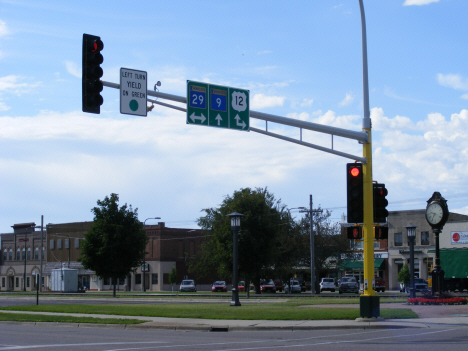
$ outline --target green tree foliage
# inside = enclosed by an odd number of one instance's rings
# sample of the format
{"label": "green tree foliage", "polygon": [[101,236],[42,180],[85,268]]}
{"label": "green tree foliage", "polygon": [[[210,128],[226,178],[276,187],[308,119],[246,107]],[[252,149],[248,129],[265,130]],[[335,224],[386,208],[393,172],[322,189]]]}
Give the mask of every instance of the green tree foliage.
{"label": "green tree foliage", "polygon": [[118,202],[119,198],[117,194],[112,193],[109,198],[106,196],[104,200],[97,200],[98,207],[95,207],[90,211],[94,213],[94,222],[89,232],[85,234],[85,240],[81,249],[81,255],[80,260],[85,268],[95,271],[100,278],[111,278],[114,285],[114,297],[116,293],[116,288],[115,284],[118,278],[124,278],[136,267],[142,263],[144,257],[146,244],[148,240],[142,224],[138,219],[137,212],[137,208],[133,211],[131,206],[124,205],[119,208]]}
{"label": "green tree foliage", "polygon": [[409,268],[407,264],[405,263],[402,268],[398,274],[397,279],[398,281],[403,283],[406,285],[408,285],[410,281],[411,277]]}
{"label": "green tree foliage", "polygon": [[[342,255],[349,251],[349,242],[345,236],[341,234],[341,227],[339,223],[335,223],[330,221],[331,212],[327,210],[322,210],[322,212],[313,212],[315,258],[314,262],[316,275],[316,289],[321,277],[326,277],[328,273],[334,272],[341,259]],[[310,217],[308,212],[305,217],[300,220],[298,224],[301,234],[302,245],[299,246],[301,250],[301,261],[310,266]],[[317,210],[321,210],[319,207]]]}
{"label": "green tree foliage", "polygon": [[206,215],[198,220],[199,226],[207,232],[206,237],[201,249],[194,263],[190,266],[190,270],[200,276],[215,276],[229,281],[232,276],[233,235],[230,226],[230,218],[226,216],[233,212],[239,212],[245,215],[241,220],[241,228],[239,234],[239,277],[248,281],[252,281],[258,292],[260,279],[273,277],[285,270],[286,266],[291,267],[292,263],[296,258],[296,249],[292,248],[294,235],[294,226],[289,213],[283,205],[267,189],[257,188],[253,190],[248,187],[234,192],[233,196],[226,196],[219,208],[204,209]]}

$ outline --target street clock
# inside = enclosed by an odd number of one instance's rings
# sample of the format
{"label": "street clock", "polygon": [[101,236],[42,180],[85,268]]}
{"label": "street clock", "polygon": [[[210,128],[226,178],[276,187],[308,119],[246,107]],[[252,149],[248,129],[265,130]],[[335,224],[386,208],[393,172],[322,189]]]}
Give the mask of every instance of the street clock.
{"label": "street clock", "polygon": [[449,213],[447,202],[441,195],[439,192],[435,192],[432,196],[427,202],[426,213],[425,211],[427,221],[432,228],[440,229],[444,226],[447,221]]}

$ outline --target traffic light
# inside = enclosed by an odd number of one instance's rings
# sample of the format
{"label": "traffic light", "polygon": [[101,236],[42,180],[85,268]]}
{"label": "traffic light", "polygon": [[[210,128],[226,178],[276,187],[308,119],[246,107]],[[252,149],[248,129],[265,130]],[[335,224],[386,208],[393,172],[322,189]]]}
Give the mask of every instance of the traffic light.
{"label": "traffic light", "polygon": [[374,212],[373,210],[374,216],[374,223],[383,223],[387,221],[388,214],[388,210],[386,208],[388,204],[386,197],[388,193],[387,189],[386,189],[384,184],[373,183],[373,200]]}
{"label": "traffic light", "polygon": [[103,85],[100,79],[103,75],[103,71],[100,66],[103,61],[103,57],[101,53],[103,49],[104,45],[100,38],[100,37],[87,34],[83,34],[82,61],[82,111],[90,113],[100,114],[100,107],[103,103],[103,99],[100,93],[103,89]]}
{"label": "traffic light", "polygon": [[348,163],[347,166],[347,223],[363,223],[363,209],[364,205],[363,200],[363,180],[362,163]]}
{"label": "traffic light", "polygon": [[362,239],[362,227],[360,226],[355,226],[351,227],[347,227],[347,239],[352,240],[357,240]]}
{"label": "traffic light", "polygon": [[374,236],[375,240],[381,240],[388,239],[388,227],[379,226],[375,226],[377,227],[374,227]]}

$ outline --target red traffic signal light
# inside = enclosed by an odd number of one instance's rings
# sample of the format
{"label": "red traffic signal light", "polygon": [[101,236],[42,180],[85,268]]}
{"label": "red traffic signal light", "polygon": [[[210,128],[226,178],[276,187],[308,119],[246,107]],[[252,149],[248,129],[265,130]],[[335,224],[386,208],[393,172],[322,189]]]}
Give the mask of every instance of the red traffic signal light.
{"label": "red traffic signal light", "polygon": [[362,227],[360,226],[355,226],[351,227],[347,227],[347,239],[352,240],[357,240],[362,239]]}
{"label": "red traffic signal light", "polygon": [[100,79],[103,75],[103,71],[100,66],[103,62],[103,57],[101,53],[104,47],[104,45],[100,38],[100,37],[87,34],[83,34],[82,61],[82,108],[83,112],[100,114],[100,107],[103,103],[103,99],[100,93],[103,89],[103,85]]}
{"label": "red traffic signal light", "polygon": [[373,183],[373,193],[374,223],[386,223],[388,215],[388,211],[386,208],[388,205],[388,201],[385,197],[389,194],[386,188],[385,189],[385,184]]}
{"label": "red traffic signal light", "polygon": [[388,239],[388,227],[379,226],[375,226],[377,227],[374,227],[374,236],[375,240],[381,240]]}
{"label": "red traffic signal light", "polygon": [[362,223],[363,221],[364,204],[363,201],[363,180],[362,163],[348,163],[347,166],[347,223]]}

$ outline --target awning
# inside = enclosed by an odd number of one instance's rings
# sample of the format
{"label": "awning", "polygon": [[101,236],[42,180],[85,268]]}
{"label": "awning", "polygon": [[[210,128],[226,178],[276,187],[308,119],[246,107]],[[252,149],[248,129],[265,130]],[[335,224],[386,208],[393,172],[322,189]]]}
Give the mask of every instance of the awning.
{"label": "awning", "polygon": [[[342,270],[363,270],[363,261],[361,260],[345,260],[340,264],[339,268]],[[374,261],[374,268],[378,270],[385,270],[385,259],[381,258],[375,258]]]}
{"label": "awning", "polygon": [[[440,249],[440,264],[442,269],[445,273],[445,278],[449,278],[453,277],[458,278],[468,278],[468,248],[452,248],[450,249]],[[428,253],[435,253],[435,250],[429,250]]]}

